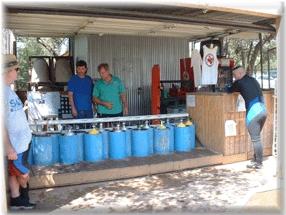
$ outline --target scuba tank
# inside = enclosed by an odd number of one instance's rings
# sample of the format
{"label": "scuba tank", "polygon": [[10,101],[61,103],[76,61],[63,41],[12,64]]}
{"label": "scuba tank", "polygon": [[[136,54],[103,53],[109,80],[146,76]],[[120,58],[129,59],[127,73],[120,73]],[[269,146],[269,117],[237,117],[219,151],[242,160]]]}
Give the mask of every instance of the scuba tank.
{"label": "scuba tank", "polygon": [[99,133],[100,132],[96,129],[95,125],[93,125],[91,131],[90,129],[89,134],[91,134],[95,135]]}
{"label": "scuba tank", "polygon": [[177,127],[186,127],[186,125],[184,124],[182,119],[181,119],[179,124],[177,124]]}
{"label": "scuba tank", "polygon": [[164,122],[162,119],[159,127],[158,125],[158,129],[166,129],[166,125],[165,127]]}

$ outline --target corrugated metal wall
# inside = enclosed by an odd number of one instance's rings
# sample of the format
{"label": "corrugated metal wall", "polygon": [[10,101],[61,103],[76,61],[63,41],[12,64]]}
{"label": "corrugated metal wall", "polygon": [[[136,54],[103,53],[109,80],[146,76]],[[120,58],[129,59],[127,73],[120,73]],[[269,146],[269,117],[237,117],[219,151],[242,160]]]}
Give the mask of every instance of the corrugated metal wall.
{"label": "corrugated metal wall", "polygon": [[154,64],[159,64],[161,69],[161,80],[179,80],[179,59],[189,55],[189,45],[186,39],[177,38],[155,37],[119,36],[95,36],[93,35],[88,37],[88,54],[89,74],[93,77],[99,78],[97,71],[97,65],[104,62],[110,64],[111,73],[121,78],[124,82],[127,89],[127,95],[129,107],[129,115],[135,115],[150,114],[151,104],[150,96],[151,92],[151,69]]}
{"label": "corrugated metal wall", "polygon": [[3,28],[2,29],[2,42],[1,53],[4,54],[13,54],[13,42],[15,41],[15,37],[11,30]]}

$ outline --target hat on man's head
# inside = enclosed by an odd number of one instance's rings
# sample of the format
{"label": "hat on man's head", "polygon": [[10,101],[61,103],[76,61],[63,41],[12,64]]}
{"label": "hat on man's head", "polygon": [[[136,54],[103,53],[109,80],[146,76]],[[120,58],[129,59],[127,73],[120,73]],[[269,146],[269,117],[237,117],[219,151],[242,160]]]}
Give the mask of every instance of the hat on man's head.
{"label": "hat on man's head", "polygon": [[6,55],[2,55],[2,56],[3,72],[7,72],[8,71],[19,67],[19,64],[17,60],[15,55],[7,54]]}

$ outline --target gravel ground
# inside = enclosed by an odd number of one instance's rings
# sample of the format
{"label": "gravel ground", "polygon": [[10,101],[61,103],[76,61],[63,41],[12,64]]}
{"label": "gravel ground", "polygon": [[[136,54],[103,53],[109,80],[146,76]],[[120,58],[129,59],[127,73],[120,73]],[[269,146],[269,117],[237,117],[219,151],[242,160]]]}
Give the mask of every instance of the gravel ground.
{"label": "gravel ground", "polygon": [[[183,171],[130,179],[107,182],[47,189],[40,189],[31,191],[31,200],[37,203],[37,211],[56,212],[72,211],[76,212],[179,212],[227,212],[245,209],[254,209],[246,205],[248,200],[256,193],[271,190],[279,189],[279,179],[276,174],[276,166],[277,160],[273,157],[266,157],[264,164],[264,168],[260,170],[250,170],[245,167],[248,162],[241,162],[233,164],[215,166]],[[278,207],[264,204],[254,210],[260,210],[277,211]]]}

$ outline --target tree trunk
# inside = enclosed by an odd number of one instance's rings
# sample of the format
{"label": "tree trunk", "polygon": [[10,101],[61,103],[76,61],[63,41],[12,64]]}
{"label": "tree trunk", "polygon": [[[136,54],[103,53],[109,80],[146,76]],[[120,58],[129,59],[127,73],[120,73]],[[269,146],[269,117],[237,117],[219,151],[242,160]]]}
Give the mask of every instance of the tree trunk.
{"label": "tree trunk", "polygon": [[37,38],[37,42],[40,44],[55,56],[58,56],[56,52],[55,52],[53,48],[47,45],[43,42],[42,42],[40,38]]}
{"label": "tree trunk", "polygon": [[[259,53],[260,47],[261,42],[260,41],[255,45],[254,50],[251,56],[250,61],[246,70],[250,76],[252,76],[255,63],[256,60]],[[272,39],[273,39],[275,35],[273,34],[271,34],[265,38],[262,42],[262,46],[263,45],[267,42],[268,42]]]}
{"label": "tree trunk", "polygon": [[[253,40],[250,44],[249,50],[247,56],[247,69],[248,67],[248,66],[250,62],[250,57],[252,52],[253,46]],[[249,72],[248,70],[247,72]]]}

